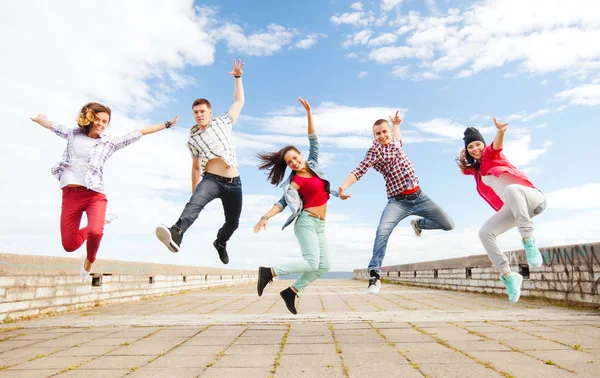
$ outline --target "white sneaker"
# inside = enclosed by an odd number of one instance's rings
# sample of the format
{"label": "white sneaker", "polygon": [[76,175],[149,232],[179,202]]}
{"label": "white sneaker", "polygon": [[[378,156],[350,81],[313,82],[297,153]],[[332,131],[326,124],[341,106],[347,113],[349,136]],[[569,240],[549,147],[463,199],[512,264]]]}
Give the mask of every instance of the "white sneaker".
{"label": "white sneaker", "polygon": [[83,282],[87,281],[90,275],[90,272],[86,271],[85,268],[85,263],[87,255],[86,251],[85,250],[82,255],[82,263],[80,271],[80,277]]}
{"label": "white sneaker", "polygon": [[370,280],[369,278],[369,283],[366,293],[371,294],[375,294],[379,292],[381,287],[381,284],[379,278],[373,277]]}
{"label": "white sneaker", "polygon": [[105,218],[105,222],[103,223],[108,224],[110,223],[119,217],[115,214],[106,214]]}
{"label": "white sneaker", "polygon": [[417,223],[417,219],[411,219],[410,223],[416,236],[421,238],[422,230],[418,228]]}

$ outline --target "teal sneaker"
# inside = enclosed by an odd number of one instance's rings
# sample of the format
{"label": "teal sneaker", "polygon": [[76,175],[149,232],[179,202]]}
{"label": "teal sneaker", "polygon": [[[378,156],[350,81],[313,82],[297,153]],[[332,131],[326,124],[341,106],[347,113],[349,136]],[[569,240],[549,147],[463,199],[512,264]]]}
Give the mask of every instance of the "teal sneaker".
{"label": "teal sneaker", "polygon": [[518,273],[512,271],[508,274],[508,278],[506,278],[502,275],[499,279],[505,284],[510,303],[515,303],[519,300],[521,293],[521,286],[523,281],[523,277]]}
{"label": "teal sneaker", "polygon": [[525,241],[522,238],[522,243],[525,250],[528,263],[530,267],[540,267],[543,263],[543,259],[541,254],[537,247],[536,248],[535,238],[532,237]]}

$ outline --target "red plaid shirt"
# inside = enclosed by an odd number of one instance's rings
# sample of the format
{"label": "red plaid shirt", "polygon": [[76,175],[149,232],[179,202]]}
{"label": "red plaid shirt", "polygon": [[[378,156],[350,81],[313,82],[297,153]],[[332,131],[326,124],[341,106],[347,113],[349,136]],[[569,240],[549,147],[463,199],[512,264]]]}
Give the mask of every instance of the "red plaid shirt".
{"label": "red plaid shirt", "polygon": [[364,159],[351,173],[355,175],[358,181],[372,166],[378,172],[382,174],[386,183],[386,190],[388,198],[399,194],[418,185],[418,180],[412,163],[408,158],[402,147],[402,141],[399,137],[395,139],[387,145],[383,145],[374,140],[373,146],[368,150]]}

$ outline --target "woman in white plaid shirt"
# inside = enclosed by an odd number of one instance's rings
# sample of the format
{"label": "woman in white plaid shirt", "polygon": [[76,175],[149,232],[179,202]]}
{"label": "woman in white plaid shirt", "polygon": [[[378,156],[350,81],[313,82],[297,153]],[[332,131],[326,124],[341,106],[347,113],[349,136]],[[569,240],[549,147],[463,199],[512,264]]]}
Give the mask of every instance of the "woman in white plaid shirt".
{"label": "woman in white plaid shirt", "polygon": [[[62,243],[66,252],[76,251],[87,239],[86,252],[82,256],[82,264],[80,274],[82,280],[87,280],[96,257],[103,234],[106,214],[107,199],[104,193],[103,178],[103,165],[114,152],[135,142],[143,136],[168,128],[176,124],[178,115],[172,120],[136,130],[122,136],[116,137],[103,134],[111,119],[111,109],[99,103],[91,102],[82,107],[77,118],[78,127],[69,128],[48,120],[42,113],[30,119],[68,141],[60,162],[52,168],[53,175],[59,180],[62,191],[61,232]],[[85,212],[88,220],[87,226],[79,229],[83,212]]]}

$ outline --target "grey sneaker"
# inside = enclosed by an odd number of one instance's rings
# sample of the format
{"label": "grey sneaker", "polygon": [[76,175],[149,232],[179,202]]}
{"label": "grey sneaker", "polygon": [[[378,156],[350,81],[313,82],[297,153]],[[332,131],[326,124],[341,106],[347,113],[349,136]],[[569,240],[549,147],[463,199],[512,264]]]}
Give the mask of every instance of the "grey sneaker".
{"label": "grey sneaker", "polygon": [[422,230],[418,228],[417,223],[417,219],[411,219],[410,223],[416,236],[421,238]]}

